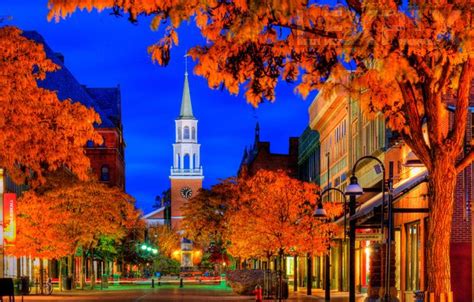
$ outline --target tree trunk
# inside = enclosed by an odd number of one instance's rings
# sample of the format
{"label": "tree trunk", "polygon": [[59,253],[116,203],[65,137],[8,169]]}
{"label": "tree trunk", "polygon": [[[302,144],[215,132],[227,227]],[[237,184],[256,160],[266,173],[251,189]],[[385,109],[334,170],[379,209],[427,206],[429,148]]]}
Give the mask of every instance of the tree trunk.
{"label": "tree trunk", "polygon": [[73,255],[69,255],[67,259],[67,272],[66,276],[71,277],[72,277],[72,284],[73,290],[75,287],[75,274],[73,272],[73,265],[74,259]]}
{"label": "tree trunk", "polygon": [[430,214],[428,226],[427,249],[426,248],[427,262],[427,291],[429,292],[430,302],[449,301],[447,297],[451,294],[450,257],[450,244],[456,182],[457,175],[453,158],[449,156],[439,156],[433,164],[433,169],[429,173],[429,206]]}
{"label": "tree trunk", "polygon": [[42,258],[38,258],[40,259],[40,282],[39,280],[40,291],[41,295],[43,295],[44,279],[44,265],[43,260]]}
{"label": "tree trunk", "polygon": [[84,249],[82,249],[82,257],[81,262],[82,262],[80,274],[81,284],[81,289],[83,289],[85,288],[86,278],[86,262],[87,264],[86,254]]}
{"label": "tree trunk", "polygon": [[63,289],[63,266],[64,268],[63,261],[64,257],[62,257],[58,260],[58,264],[59,270],[58,268],[59,274],[58,279],[59,291],[62,291]]}
{"label": "tree trunk", "polygon": [[91,257],[91,269],[90,267],[91,275],[91,289],[94,289],[96,280],[96,275],[94,263],[94,248],[91,248],[90,253]]}

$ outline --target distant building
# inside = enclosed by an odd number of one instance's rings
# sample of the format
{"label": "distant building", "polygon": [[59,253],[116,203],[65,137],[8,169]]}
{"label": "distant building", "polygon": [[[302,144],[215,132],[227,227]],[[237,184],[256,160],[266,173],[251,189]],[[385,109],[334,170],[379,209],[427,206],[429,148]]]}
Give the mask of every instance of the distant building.
{"label": "distant building", "polygon": [[125,163],[124,156],[125,143],[123,137],[123,131],[121,105],[121,96],[120,87],[98,88],[93,88],[87,87],[79,83],[65,65],[64,56],[61,54],[53,51],[38,32],[34,31],[26,31],[22,34],[28,38],[44,45],[44,49],[48,58],[61,68],[54,73],[48,73],[45,80],[40,82],[39,86],[51,90],[56,91],[60,100],[70,99],[74,102],[79,102],[87,107],[92,108],[99,114],[102,121],[101,125],[96,125],[96,129],[103,138],[104,142],[100,145],[95,145],[89,142],[86,147],[86,153],[90,160],[92,169],[98,180],[125,190]]}
{"label": "distant building", "polygon": [[307,127],[299,138],[298,149],[298,179],[309,182],[313,182],[319,185],[320,183],[320,139],[319,133]]}
{"label": "distant building", "polygon": [[[104,143],[100,145],[90,143],[85,146],[86,153],[90,160],[93,172],[99,181],[125,190],[125,170],[123,130],[121,112],[121,95],[119,87],[103,88],[90,88],[80,84],[64,64],[64,56],[53,51],[37,31],[24,31],[23,36],[43,45],[47,57],[61,68],[57,71],[46,74],[46,78],[38,83],[39,86],[49,90],[56,91],[60,100],[70,99],[74,102],[79,102],[89,108],[93,108],[100,116],[102,123],[94,126],[104,139]],[[38,273],[40,261],[44,261],[43,266],[50,271],[50,277],[58,278],[58,267],[56,261],[39,260],[26,257],[17,258],[1,254],[0,265],[0,276],[21,276],[26,275],[32,278]],[[15,193],[19,196],[23,191],[28,190],[27,186],[14,184],[7,176],[1,168],[0,171],[1,202],[3,207],[3,193]],[[80,264],[80,258],[76,258],[76,272],[79,272]],[[4,228],[0,227],[2,233]]]}
{"label": "distant building", "polygon": [[286,171],[291,176],[296,178],[298,175],[298,137],[291,137],[289,140],[289,154],[283,154],[271,153],[270,148],[270,142],[264,142],[260,141],[260,127],[258,122],[255,129],[255,138],[253,146],[249,149],[246,148],[240,165],[238,171],[238,176],[241,177],[252,176],[259,170],[268,170],[275,171],[279,170]]}

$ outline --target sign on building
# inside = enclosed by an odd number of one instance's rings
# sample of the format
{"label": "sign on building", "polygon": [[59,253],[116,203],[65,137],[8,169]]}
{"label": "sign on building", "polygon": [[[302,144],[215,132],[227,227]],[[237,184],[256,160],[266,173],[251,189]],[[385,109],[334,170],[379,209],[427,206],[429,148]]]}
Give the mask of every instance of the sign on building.
{"label": "sign on building", "polygon": [[3,222],[4,230],[3,228],[4,241],[5,245],[11,245],[15,243],[16,235],[16,193],[4,193],[3,212],[4,217],[3,218]]}

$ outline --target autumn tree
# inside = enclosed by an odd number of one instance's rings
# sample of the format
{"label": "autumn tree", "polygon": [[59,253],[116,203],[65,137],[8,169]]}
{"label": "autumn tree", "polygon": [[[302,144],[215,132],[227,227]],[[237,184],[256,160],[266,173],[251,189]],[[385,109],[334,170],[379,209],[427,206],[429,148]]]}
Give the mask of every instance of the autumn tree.
{"label": "autumn tree", "polygon": [[[281,259],[283,255],[306,253],[310,251],[327,251],[329,233],[322,230],[324,226],[333,227],[332,223],[327,224],[313,217],[314,211],[319,200],[317,185],[310,183],[306,183],[290,177],[284,172],[280,171],[276,172],[272,171],[260,170],[252,177],[240,179],[237,184],[237,194],[232,203],[228,214],[230,234],[229,239],[231,243],[229,248],[230,254],[244,258],[253,257],[270,257],[278,255]],[[308,225],[313,226],[310,233]]]}
{"label": "autumn tree", "polygon": [[153,245],[158,247],[160,254],[170,258],[173,252],[180,249],[180,236],[176,230],[166,225],[155,225],[148,228],[148,234],[149,240]]}
{"label": "autumn tree", "polygon": [[[22,256],[42,257],[50,259],[61,259],[61,257],[73,255],[76,251],[81,250],[83,259],[83,268],[81,272],[81,281],[84,286],[85,277],[84,273],[87,255],[94,260],[94,249],[106,240],[118,243],[127,233],[136,228],[140,228],[143,223],[140,217],[140,212],[135,209],[133,198],[116,187],[112,187],[93,181],[82,181],[62,175],[58,177],[49,178],[51,181],[33,191],[26,192],[18,201],[18,238],[15,246],[10,248],[6,253]],[[91,280],[94,285],[95,279]]]}
{"label": "autumn tree", "polygon": [[43,45],[30,40],[22,36],[22,32],[14,27],[6,26],[0,28],[0,90],[0,166],[8,171],[8,175],[17,183],[28,183],[34,186],[45,182],[44,175],[45,171],[49,172],[65,166],[83,179],[87,176],[89,161],[83,148],[89,140],[101,143],[101,137],[94,131],[94,123],[99,123],[100,119],[93,109],[89,109],[78,103],[73,103],[69,100],[59,101],[56,92],[38,87],[38,81],[44,80],[47,72],[53,72],[59,68],[46,56]]}
{"label": "autumn tree", "polygon": [[[311,90],[320,89],[329,77],[335,80],[330,84],[338,92],[359,100],[366,112],[383,113],[389,127],[397,131],[425,165],[429,173],[429,201],[430,221],[427,238],[427,291],[433,293],[437,302],[451,292],[449,253],[456,175],[473,161],[474,152],[463,149],[474,60],[472,1],[458,0],[410,1],[384,0],[348,0],[344,3],[326,4],[304,0],[247,0],[225,1],[215,0],[129,1],[49,0],[49,17],[58,19],[68,16],[78,9],[110,9],[117,14],[127,14],[134,23],[141,15],[152,16],[152,28],[156,30],[161,24],[166,25],[163,38],[149,49],[153,59],[161,64],[167,65],[171,47],[178,43],[177,27],[183,22],[193,18],[205,39],[205,44],[197,46],[189,52],[199,61],[194,72],[207,78],[210,88],[224,87],[236,95],[244,84],[248,101],[256,106],[263,101],[275,99],[275,87],[279,80],[298,83],[297,91],[306,97]],[[455,114],[450,124],[448,104]],[[422,129],[425,125],[428,137],[423,137]],[[347,67],[353,70],[349,77]]]}
{"label": "autumn tree", "polygon": [[184,204],[182,210],[184,218],[182,224],[186,237],[204,247],[208,247],[212,244],[225,248],[228,232],[227,212],[230,204],[230,200],[235,197],[236,179],[230,178],[220,182],[219,184],[212,186],[210,190],[205,189],[201,189],[196,196],[193,197],[190,202]]}

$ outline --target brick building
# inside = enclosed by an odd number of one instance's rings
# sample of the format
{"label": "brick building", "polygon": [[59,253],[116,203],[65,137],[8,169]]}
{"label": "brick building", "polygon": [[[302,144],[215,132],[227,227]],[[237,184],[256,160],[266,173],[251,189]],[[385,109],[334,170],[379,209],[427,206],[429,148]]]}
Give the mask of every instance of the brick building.
{"label": "brick building", "polygon": [[[39,86],[56,92],[60,100],[69,99],[73,102],[79,102],[88,108],[92,108],[100,115],[102,123],[95,126],[100,135],[104,138],[104,143],[99,146],[90,143],[85,146],[86,154],[90,160],[92,170],[98,180],[125,190],[125,168],[124,153],[125,145],[123,137],[123,130],[121,112],[121,93],[119,87],[101,88],[90,88],[80,84],[65,65],[65,60],[63,55],[52,50],[41,35],[35,31],[24,31],[23,36],[43,45],[47,57],[60,67],[57,71],[46,74],[46,78],[38,83]],[[33,278],[39,267],[39,262],[43,261],[44,268],[48,268],[51,277],[58,277],[58,271],[57,263],[53,261],[34,259],[27,257],[16,258],[12,256],[7,256],[0,260],[0,276],[21,276],[26,275]],[[19,195],[29,188],[25,186],[14,184],[6,175],[2,175],[4,171],[0,168],[0,179],[6,192],[13,192]],[[4,254],[0,254],[1,259]]]}
{"label": "brick building", "polygon": [[255,129],[255,136],[254,143],[250,149],[245,148],[242,160],[238,170],[238,177],[252,176],[259,170],[270,170],[275,171],[280,170],[287,171],[290,176],[297,178],[298,174],[298,137],[291,137],[289,140],[289,154],[284,154],[272,153],[270,149],[270,142],[260,141],[260,127],[258,122]]}
{"label": "brick building", "polygon": [[[401,302],[413,302],[413,291],[426,289],[427,271],[425,262],[426,240],[426,232],[429,222],[427,173],[425,167],[408,165],[408,161],[416,159],[406,144],[386,128],[383,118],[369,119],[355,99],[323,99],[320,93],[313,102],[309,110],[311,128],[320,133],[321,145],[320,169],[321,187],[331,186],[344,190],[354,164],[362,156],[371,155],[383,162],[387,173],[393,178],[394,186],[393,194],[394,220],[394,246],[392,250],[393,280],[392,290],[396,292]],[[356,268],[355,289],[361,293],[378,293],[384,282],[383,266],[375,266],[377,257],[384,257],[384,247],[378,240],[370,237],[380,232],[380,215],[383,204],[380,189],[382,178],[380,169],[374,160],[365,160],[359,165],[356,174],[360,184],[367,193],[357,198],[358,209],[351,220],[356,222],[356,247],[355,258]],[[473,164],[458,175],[450,252],[451,256],[452,288],[456,302],[472,301],[473,282],[472,239],[472,223],[470,207],[473,197]],[[341,232],[335,239],[335,246],[331,249],[330,288],[343,291],[348,291],[348,243]],[[312,269],[313,287],[325,286],[321,280],[325,274],[324,268],[316,256]],[[474,107],[471,107],[468,119],[468,127],[465,138],[465,151],[468,152],[472,142]],[[300,285],[304,284],[305,265],[301,262]],[[471,106],[474,106],[474,85],[471,91]],[[345,225],[344,219],[340,218],[337,223]],[[329,165],[330,177],[326,175]],[[338,200],[336,195],[330,200]],[[410,208],[414,211],[402,211]]]}
{"label": "brick building", "polygon": [[53,73],[48,73],[44,81],[39,82],[39,86],[46,88],[46,89],[56,91],[60,100],[70,99],[74,102],[79,102],[87,107],[92,108],[100,115],[102,122],[100,125],[95,125],[97,130],[103,138],[104,142],[100,145],[95,145],[89,142],[86,147],[86,153],[90,160],[92,169],[99,181],[125,189],[125,164],[124,155],[125,143],[123,137],[123,131],[121,107],[121,96],[120,87],[98,88],[91,88],[81,84],[76,79],[65,65],[65,60],[63,55],[52,50],[41,35],[35,31],[25,31],[24,36],[44,45],[44,49],[48,58],[61,68]]}

